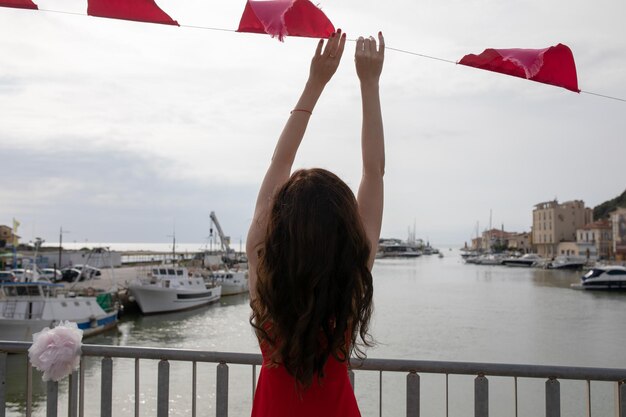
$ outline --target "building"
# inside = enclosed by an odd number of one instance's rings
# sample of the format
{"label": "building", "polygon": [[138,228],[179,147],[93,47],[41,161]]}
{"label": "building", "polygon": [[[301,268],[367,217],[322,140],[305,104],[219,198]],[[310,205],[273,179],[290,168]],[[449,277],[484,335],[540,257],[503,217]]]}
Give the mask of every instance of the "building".
{"label": "building", "polygon": [[557,200],[536,204],[533,213],[532,240],[535,253],[543,257],[550,258],[559,255],[558,244],[562,242],[576,242],[576,231],[585,225],[592,222],[593,210],[590,208],[586,208],[582,200],[577,200],[560,203]]}
{"label": "building", "polygon": [[508,249],[511,250],[523,253],[527,253],[531,252],[531,234],[528,232],[524,232],[520,233],[512,233],[508,238]]}
{"label": "building", "polygon": [[613,247],[613,232],[610,220],[603,219],[586,225],[576,231],[576,242],[578,247],[578,251],[577,255],[591,259],[607,259],[611,257],[614,252]]}
{"label": "building", "polygon": [[616,260],[625,261],[626,259],[626,208],[619,208],[611,213],[613,246],[613,253]]}
{"label": "building", "polygon": [[13,245],[13,243],[16,238],[19,240],[20,236],[15,235],[12,228],[8,226],[4,225],[0,225],[0,247],[4,247],[9,245]]}
{"label": "building", "polygon": [[481,241],[481,247],[483,251],[490,252],[494,251],[498,252],[507,249],[509,242],[509,238],[516,233],[507,232],[503,230],[497,229],[492,229],[483,231]]}

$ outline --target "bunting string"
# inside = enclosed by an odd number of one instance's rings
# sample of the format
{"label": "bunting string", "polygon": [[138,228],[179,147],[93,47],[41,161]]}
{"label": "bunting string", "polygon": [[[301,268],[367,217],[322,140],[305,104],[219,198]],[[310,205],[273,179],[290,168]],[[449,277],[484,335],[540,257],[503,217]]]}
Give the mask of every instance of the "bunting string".
{"label": "bunting string", "polygon": [[[469,55],[460,61],[456,61],[403,49],[386,46],[385,50],[390,50],[399,53],[437,61],[456,65],[462,64],[478,68],[487,69],[493,71],[493,69],[470,64],[466,64],[463,62],[467,57],[478,58],[490,51],[513,51],[511,50],[487,50],[482,54],[478,56],[473,55]],[[181,27],[192,29],[225,32],[255,32],[255,30],[236,30],[227,28],[192,25],[178,24],[174,20],[174,23]],[[626,99],[620,97],[583,90],[568,88],[570,90],[602,98],[626,103]],[[78,16],[89,16],[82,13],[48,9],[39,9],[37,11]],[[281,39],[287,34],[285,28],[279,28],[283,32],[273,33],[269,33],[273,36],[277,36]],[[356,42],[356,39],[347,39],[351,42]],[[522,76],[522,78],[531,79],[526,73],[526,77]],[[509,72],[508,75],[521,76]],[[262,33],[259,30],[255,33]],[[308,35],[299,35],[303,37]],[[541,82],[540,80],[534,80]],[[293,35],[298,36],[298,34]],[[563,45],[558,45],[558,47]]]}

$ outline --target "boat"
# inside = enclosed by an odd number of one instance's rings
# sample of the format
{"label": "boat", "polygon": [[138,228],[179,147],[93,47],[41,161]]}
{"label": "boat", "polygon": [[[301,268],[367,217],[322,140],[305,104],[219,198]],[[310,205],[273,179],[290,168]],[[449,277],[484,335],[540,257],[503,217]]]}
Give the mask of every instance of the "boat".
{"label": "boat", "polygon": [[33,334],[39,332],[47,327],[51,328],[64,320],[76,322],[79,329],[83,330],[83,336],[87,337],[117,326],[118,310],[117,304],[113,303],[110,294],[102,294],[97,297],[71,297],[69,293],[64,292],[64,285],[40,281],[38,282],[22,282],[0,283],[0,339],[18,341],[32,341]]}
{"label": "boat", "polygon": [[244,270],[219,270],[210,272],[206,280],[205,279],[206,285],[211,286],[219,285],[221,288],[221,296],[233,295],[245,293],[249,291],[248,280],[248,271]]}
{"label": "boat", "polygon": [[148,274],[147,278],[139,278],[129,285],[129,291],[136,301],[142,313],[149,314],[172,312],[199,307],[210,303],[219,300],[221,296],[221,286],[216,286],[208,289],[202,275],[190,273],[185,267],[167,265],[153,268]]}
{"label": "boat", "polygon": [[502,255],[500,254],[485,254],[483,255],[482,255],[477,258],[475,263],[481,265],[490,265],[488,266],[497,265],[502,265],[503,259],[504,259]]}
{"label": "boat", "polygon": [[422,252],[415,246],[411,244],[404,243],[398,239],[382,239],[379,243],[378,250],[376,254],[376,258],[415,258],[421,256]]}
{"label": "boat", "polygon": [[580,287],[589,290],[626,290],[626,267],[622,266],[596,266],[590,270],[581,277],[581,282]]}
{"label": "boat", "polygon": [[583,268],[587,261],[586,259],[581,257],[565,256],[557,256],[554,260],[545,266],[549,269],[572,270],[579,270]]}
{"label": "boat", "polygon": [[525,254],[520,257],[511,257],[505,258],[502,262],[502,264],[507,266],[514,267],[529,267],[536,266],[544,261],[542,257],[538,255],[533,253],[528,253],[530,254]]}

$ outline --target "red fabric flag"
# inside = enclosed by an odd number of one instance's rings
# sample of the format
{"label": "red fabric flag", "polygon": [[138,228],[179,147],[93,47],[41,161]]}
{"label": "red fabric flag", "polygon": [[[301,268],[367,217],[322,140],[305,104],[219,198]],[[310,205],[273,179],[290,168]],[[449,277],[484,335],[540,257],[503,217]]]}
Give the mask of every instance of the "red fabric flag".
{"label": "red fabric flag", "polygon": [[0,0],[0,7],[22,8],[23,9],[38,9],[38,6],[30,0]]}
{"label": "red fabric flag", "polygon": [[87,14],[92,16],[144,22],[173,25],[179,26],[179,24],[158,7],[154,0],[88,0],[88,7]]}
{"label": "red fabric flag", "polygon": [[510,75],[561,87],[579,93],[575,63],[570,48],[562,44],[558,45],[543,49],[487,49],[479,55],[470,54],[463,57],[458,63],[464,65]]}
{"label": "red fabric flag", "polygon": [[333,25],[323,12],[308,0],[248,0],[239,25],[238,32],[265,33],[278,38],[282,41],[285,35],[293,36],[327,38],[336,30]]}

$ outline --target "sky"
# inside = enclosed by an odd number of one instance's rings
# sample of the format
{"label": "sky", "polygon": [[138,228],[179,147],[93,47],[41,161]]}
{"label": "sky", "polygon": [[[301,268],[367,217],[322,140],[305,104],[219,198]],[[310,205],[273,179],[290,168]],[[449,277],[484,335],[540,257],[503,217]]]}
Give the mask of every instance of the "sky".
{"label": "sky", "polygon": [[[288,36],[283,43],[268,36],[86,17],[86,0],[38,0],[39,8],[85,15],[0,8],[0,225],[19,219],[24,242],[38,237],[58,243],[60,227],[68,231],[63,241],[92,242],[167,242],[174,229],[178,242],[207,242],[210,225],[209,213],[213,210],[234,243],[245,239],[260,182],[269,163],[276,140],[305,83],[316,40]],[[542,201],[582,199],[591,208],[622,193],[625,189],[626,103],[388,50],[380,85],[386,144],[385,207],[381,236],[406,238],[409,228],[434,244],[462,244],[488,225],[518,232],[530,230],[533,206]],[[540,0],[399,0],[392,2],[364,0],[325,0],[319,5],[333,23],[353,38],[384,32],[387,46],[454,61],[487,48],[543,48],[563,42],[573,50],[581,90],[626,98],[626,1]],[[336,172],[356,191],[360,176],[360,95],[353,62],[354,42],[348,42],[340,67],[316,106],[294,167],[322,167]],[[237,29],[245,1],[217,2],[158,0],[157,4],[182,25]]]}

